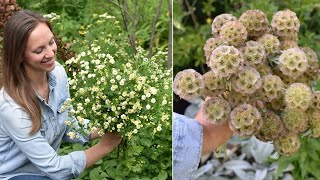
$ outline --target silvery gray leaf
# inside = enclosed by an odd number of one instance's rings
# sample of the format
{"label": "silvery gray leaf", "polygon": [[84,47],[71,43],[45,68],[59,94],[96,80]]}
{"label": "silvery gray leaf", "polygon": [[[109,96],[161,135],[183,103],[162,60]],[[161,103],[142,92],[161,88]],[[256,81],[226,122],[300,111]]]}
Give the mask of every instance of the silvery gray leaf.
{"label": "silvery gray leaf", "polygon": [[293,176],[291,174],[287,173],[285,173],[283,177],[282,176],[281,180],[294,180]]}
{"label": "silvery gray leaf", "polygon": [[251,149],[251,153],[255,160],[257,162],[261,164],[261,163],[265,162],[272,153],[274,150],[274,146],[269,142],[264,142],[260,141],[253,136],[250,140],[250,144],[249,142]]}
{"label": "silvery gray leaf", "polygon": [[263,170],[258,169],[255,173],[255,180],[264,180],[266,177],[267,173],[267,169],[261,169]]}
{"label": "silvery gray leaf", "polygon": [[253,169],[251,165],[246,161],[242,160],[233,160],[226,162],[224,165],[225,168],[228,169],[235,171],[236,170],[240,170]]}
{"label": "silvery gray leaf", "polygon": [[204,165],[199,168],[196,172],[195,178],[197,178],[203,175],[208,172],[209,174],[211,171],[211,175],[213,171],[213,164],[209,163],[208,163]]}
{"label": "silvery gray leaf", "polygon": [[254,173],[250,172],[246,172],[240,169],[236,169],[234,172],[238,178],[240,178],[242,180],[254,180]]}

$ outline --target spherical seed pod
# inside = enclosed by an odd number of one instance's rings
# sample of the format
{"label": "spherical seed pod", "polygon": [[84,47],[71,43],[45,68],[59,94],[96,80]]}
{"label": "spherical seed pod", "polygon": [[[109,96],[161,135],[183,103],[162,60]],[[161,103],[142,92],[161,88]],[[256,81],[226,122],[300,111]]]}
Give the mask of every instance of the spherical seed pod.
{"label": "spherical seed pod", "polygon": [[258,71],[255,69],[251,67],[247,66],[242,66],[244,67],[241,67],[237,74],[237,75],[232,78],[232,88],[236,91],[242,93],[243,95],[247,95],[252,94],[258,89],[259,89],[262,83],[261,77]]}
{"label": "spherical seed pod", "polygon": [[299,138],[297,134],[290,134],[288,133],[286,134],[278,136],[274,141],[273,140],[275,149],[279,154],[286,156],[290,156],[297,152],[299,150],[300,146],[300,142]]}
{"label": "spherical seed pod", "polygon": [[308,66],[305,72],[306,73],[311,76],[316,76],[318,74],[319,68],[318,60],[317,55],[311,48],[307,47],[301,47],[303,48],[299,48],[305,53],[308,60]]}
{"label": "spherical seed pod", "polygon": [[274,113],[273,111],[268,110],[264,113],[262,113],[262,118],[263,124],[260,130],[256,135],[256,138],[264,142],[271,141],[279,136],[283,129],[283,124],[279,116]]}
{"label": "spherical seed pod", "polygon": [[238,19],[234,16],[230,14],[221,14],[217,16],[216,16],[213,21],[212,24],[212,33],[214,37],[218,37],[222,26],[226,23],[230,21],[234,21]]}
{"label": "spherical seed pod", "polygon": [[221,77],[216,73],[212,72],[214,71],[209,71],[203,75],[204,85],[203,93],[205,96],[209,96],[213,97],[219,94],[222,94],[226,89],[226,79],[222,77]]}
{"label": "spherical seed pod", "polygon": [[192,99],[201,95],[203,87],[203,79],[201,74],[192,69],[187,69],[177,73],[173,82],[173,92],[181,98],[187,100],[192,100]]}
{"label": "spherical seed pod", "polygon": [[305,111],[299,110],[285,109],[283,112],[282,116],[282,120],[284,124],[284,125],[290,132],[297,133],[304,132],[308,127],[308,115]]}
{"label": "spherical seed pod", "polygon": [[315,91],[314,93],[313,91],[312,97],[313,101],[312,102],[312,106],[310,106],[314,109],[316,109],[320,110],[320,91]]}
{"label": "spherical seed pod", "polygon": [[271,25],[275,34],[278,36],[283,37],[292,37],[298,34],[300,25],[299,19],[297,18],[296,13],[293,12],[289,10],[285,10],[283,11],[279,11],[276,13],[274,15],[271,22]]}
{"label": "spherical seed pod", "polygon": [[255,41],[250,41],[246,42],[244,47],[240,48],[241,55],[244,61],[244,63],[254,67],[259,65],[260,64],[265,63],[266,57],[266,52],[263,46],[259,43]]}
{"label": "spherical seed pod", "polygon": [[286,107],[289,109],[300,110],[304,111],[308,109],[310,106],[312,102],[312,93],[311,89],[307,85],[300,83],[292,83],[286,91],[285,95],[285,99]]}
{"label": "spherical seed pod", "polygon": [[252,66],[259,72],[260,76],[272,75],[270,74],[272,74],[272,70],[268,64],[266,63],[263,63],[259,64],[255,66]]}
{"label": "spherical seed pod", "polygon": [[292,48],[284,51],[282,53],[279,58],[279,68],[284,75],[289,76],[293,78],[296,78],[301,75],[307,70],[308,64],[308,60],[306,54],[301,50],[297,48]]}
{"label": "spherical seed pod", "polygon": [[248,32],[248,36],[251,37],[257,37],[261,36],[267,32],[268,26],[268,20],[265,14],[265,13],[260,10],[248,10],[242,14],[239,19],[239,20],[245,27]]}
{"label": "spherical seed pod", "polygon": [[278,53],[280,50],[280,43],[279,39],[275,36],[271,34],[265,34],[259,38],[258,41],[259,43],[263,45],[266,51],[267,56],[268,56]]}
{"label": "spherical seed pod", "polygon": [[230,117],[230,121],[229,125],[232,130],[240,136],[247,137],[245,136],[250,136],[259,131],[262,125],[261,116],[260,112],[256,108],[249,104],[242,104],[231,111]]}
{"label": "spherical seed pod", "polygon": [[226,23],[222,26],[222,27],[220,31],[220,37],[222,40],[222,41],[231,46],[235,46],[238,47],[242,45],[245,41],[247,38],[247,31],[246,29],[241,22],[237,21],[231,21]]}
{"label": "spherical seed pod", "polygon": [[298,45],[296,41],[290,40],[282,40],[284,41],[280,41],[280,48],[282,51],[285,50],[292,48],[298,48]]}
{"label": "spherical seed pod", "polygon": [[208,61],[211,55],[212,51],[218,47],[219,46],[223,44],[222,40],[219,38],[209,38],[206,42],[203,49],[204,49],[205,53],[206,61]]}
{"label": "spherical seed pod", "polygon": [[228,99],[228,101],[232,109],[242,104],[251,104],[252,101],[251,96],[244,95],[240,93],[235,91],[231,91],[230,95]]}
{"label": "spherical seed pod", "polygon": [[262,78],[262,84],[261,88],[263,99],[268,102],[270,102],[275,99],[280,98],[283,94],[283,93],[282,89],[284,88],[284,84],[281,79],[281,78],[275,75],[267,75]]}
{"label": "spherical seed pod", "polygon": [[320,137],[320,112],[318,108],[317,110],[311,111],[309,113],[309,120],[310,128],[312,131],[312,137],[316,138]]}
{"label": "spherical seed pod", "polygon": [[206,101],[203,106],[203,113],[207,121],[208,122],[212,124],[216,124],[220,125],[227,121],[229,119],[230,111],[231,113],[231,108],[228,102],[224,100],[225,99],[218,97],[214,97],[216,98],[212,98]]}
{"label": "spherical seed pod", "polygon": [[243,61],[238,50],[235,47],[231,46],[221,45],[213,51],[210,57],[209,61],[207,61],[207,65],[211,68],[212,71],[218,74],[222,77],[229,77],[233,74],[237,72],[238,69]]}

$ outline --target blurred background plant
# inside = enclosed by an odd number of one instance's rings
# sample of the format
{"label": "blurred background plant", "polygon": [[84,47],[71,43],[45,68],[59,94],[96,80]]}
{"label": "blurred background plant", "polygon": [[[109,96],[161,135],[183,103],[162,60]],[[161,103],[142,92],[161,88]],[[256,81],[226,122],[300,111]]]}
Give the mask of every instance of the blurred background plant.
{"label": "blurred background plant", "polygon": [[[202,1],[194,0],[181,0],[173,2],[174,10],[174,18],[173,23],[174,29],[173,72],[174,76],[180,71],[191,68],[196,70],[202,74],[206,73],[208,68],[205,63],[205,59],[203,47],[207,39],[212,38],[211,29],[211,24],[213,19],[218,15],[224,13],[228,13],[232,14],[238,18],[244,12],[250,9],[259,9],[266,13],[270,22],[274,13],[280,10],[289,9],[295,12],[301,23],[298,44],[300,46],[307,46],[313,49],[319,57],[320,53],[320,21],[318,20],[320,16],[320,2],[317,0],[287,0],[283,1],[269,0],[262,1],[248,0],[227,0],[223,1],[215,0],[206,0]],[[310,138],[310,140],[307,135],[301,139],[301,148],[299,152],[290,157],[280,157],[275,153],[272,145],[258,141],[254,138],[248,139],[240,139],[234,136],[228,143],[224,154],[214,153],[209,156],[203,158],[198,173],[198,179],[275,179],[279,178],[284,179],[302,179],[307,178],[316,179],[320,179],[320,174],[315,170],[320,161],[320,140]],[[202,101],[200,98],[189,102],[181,99],[174,94],[174,99],[173,111],[193,117],[198,110]],[[319,79],[313,88],[320,90]]]}
{"label": "blurred background plant", "polygon": [[[94,56],[101,59],[91,59],[89,55],[81,56],[83,52],[95,52],[99,46],[101,52],[115,61],[114,68],[130,83],[128,73],[135,72],[136,76],[146,81],[143,87],[132,101],[141,99],[141,93],[149,93],[144,89],[153,86],[149,106],[145,108],[147,101],[141,103],[144,107],[140,110],[142,118],[149,118],[145,121],[141,122],[139,131],[135,131],[131,138],[124,137],[122,143],[117,150],[113,152],[90,168],[85,170],[78,179],[92,179],[96,180],[103,179],[170,179],[171,175],[171,78],[171,69],[172,55],[170,47],[172,47],[171,10],[171,0],[144,1],[132,0],[24,0],[0,0],[0,21],[3,25],[7,19],[1,18],[9,16],[15,11],[21,9],[29,9],[44,15],[51,20],[59,51],[57,60],[64,65],[67,60],[78,57],[90,64],[93,74],[90,78],[102,75],[95,71],[94,62],[106,63],[105,58]],[[78,144],[72,144],[62,143],[59,154],[65,154],[75,150],[81,150],[85,148]],[[81,80],[77,70],[76,63],[64,67],[71,79]],[[107,130],[114,130],[121,129],[120,134],[125,136],[131,127],[123,125],[122,128],[114,124]],[[135,82],[127,85],[123,90],[132,91],[137,88]],[[112,99],[121,96],[109,91],[108,96]],[[80,96],[76,96],[75,103],[84,103]],[[104,78],[105,83],[116,77],[112,75]],[[127,65],[131,72],[125,72],[121,65]],[[75,90],[70,90],[72,97],[80,92]],[[103,89],[109,86],[101,84],[98,88]],[[111,69],[101,72],[107,76]],[[97,86],[90,81],[86,86]],[[91,103],[95,97],[90,92]],[[97,143],[95,139],[90,145]],[[2,31],[3,26],[0,27],[0,34]],[[9,11],[4,13],[3,8]],[[94,121],[93,126],[99,121]]]}

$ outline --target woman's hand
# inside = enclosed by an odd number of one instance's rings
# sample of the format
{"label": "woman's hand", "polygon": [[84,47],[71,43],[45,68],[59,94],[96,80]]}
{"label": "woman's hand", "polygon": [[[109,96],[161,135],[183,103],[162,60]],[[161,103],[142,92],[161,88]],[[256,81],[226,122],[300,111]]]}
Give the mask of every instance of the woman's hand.
{"label": "woman's hand", "polygon": [[[221,125],[215,125],[208,123],[203,113],[203,105],[202,105],[195,118],[203,127],[203,140],[202,151],[202,155],[204,155],[213,151],[221,145],[227,142],[228,139],[230,139],[233,133],[229,127],[228,121]],[[207,96],[206,101],[210,99]]]}
{"label": "woman's hand", "polygon": [[112,132],[112,133],[109,132],[105,134],[101,137],[101,139],[99,143],[100,144],[106,148],[109,149],[111,149],[111,151],[117,146],[118,146],[122,139],[120,135],[120,134]]}

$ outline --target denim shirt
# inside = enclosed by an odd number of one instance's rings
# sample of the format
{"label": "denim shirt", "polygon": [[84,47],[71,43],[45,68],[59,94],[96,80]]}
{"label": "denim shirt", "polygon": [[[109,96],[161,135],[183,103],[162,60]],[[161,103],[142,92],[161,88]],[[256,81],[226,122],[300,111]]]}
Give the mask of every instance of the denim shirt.
{"label": "denim shirt", "polygon": [[201,125],[195,120],[179,114],[173,113],[173,180],[193,180],[200,161],[202,149],[203,135],[203,130]]}
{"label": "denim shirt", "polygon": [[[58,155],[57,152],[62,141],[82,143],[83,144],[89,140],[89,136],[70,139],[67,133],[72,129],[64,123],[68,119],[67,115],[67,111],[60,111],[61,107],[64,102],[69,96],[69,87],[66,73],[60,64],[56,61],[56,66],[54,70],[49,73],[48,78],[50,92],[49,95],[48,103],[37,94],[41,108],[42,114],[41,123],[41,127],[39,131],[33,135],[29,134],[32,127],[32,122],[29,115],[5,92],[3,88],[0,91],[0,179],[7,179],[19,175],[42,175],[47,176],[53,179],[65,180],[77,177],[84,169],[86,165],[86,156],[84,151],[76,151],[63,156]],[[73,116],[71,119],[76,122],[76,120]]]}

